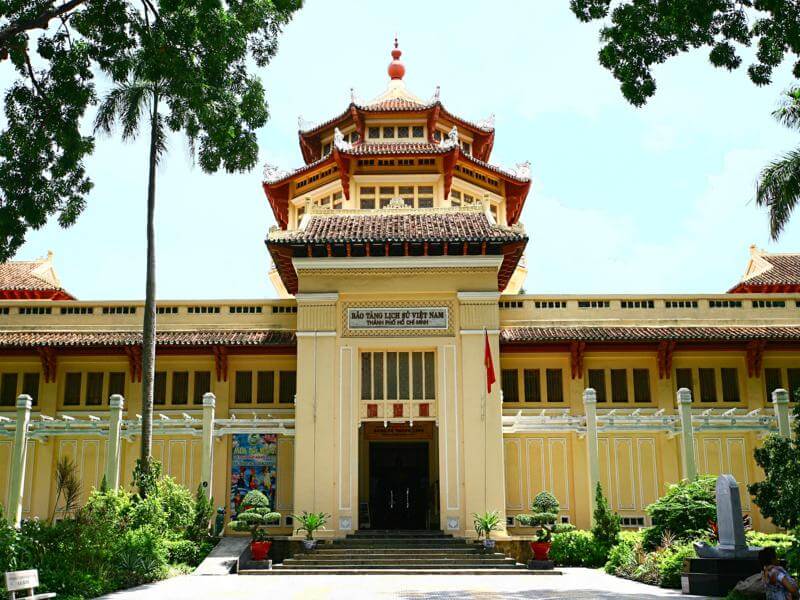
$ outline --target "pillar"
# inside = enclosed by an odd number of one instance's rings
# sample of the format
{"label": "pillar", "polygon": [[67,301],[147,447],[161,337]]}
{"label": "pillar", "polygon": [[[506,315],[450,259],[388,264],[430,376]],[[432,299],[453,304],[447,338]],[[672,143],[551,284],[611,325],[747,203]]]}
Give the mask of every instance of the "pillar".
{"label": "pillar", "polygon": [[213,455],[213,435],[215,411],[216,398],[213,393],[209,392],[204,394],[202,400],[203,410],[202,433],[201,464],[201,483],[207,496],[211,499],[212,491]]}
{"label": "pillar", "polygon": [[19,527],[22,517],[24,482],[27,450],[28,432],[32,400],[29,395],[22,394],[17,398],[16,405],[17,413],[15,427],[15,439],[12,458],[7,518],[14,527]]}
{"label": "pillar", "polygon": [[107,449],[105,475],[106,484],[109,489],[117,489],[119,485],[120,443],[121,420],[124,403],[123,395],[115,394],[110,396],[109,403],[110,412],[109,419],[109,435],[107,443]]}
{"label": "pillar", "polygon": [[773,406],[778,426],[778,432],[781,437],[791,437],[791,429],[789,415],[789,395],[787,390],[779,388],[772,392],[772,398]]}
{"label": "pillar", "polygon": [[[597,427],[596,400],[596,391],[592,388],[586,388],[583,393],[583,401],[586,418],[586,432],[589,480],[589,494],[591,510],[591,521],[594,525],[594,513],[596,501],[595,495],[597,485],[599,481],[599,448]],[[608,489],[604,492],[608,495]]]}
{"label": "pillar", "polygon": [[697,473],[694,444],[694,434],[692,420],[691,406],[692,402],[691,391],[686,388],[680,388],[677,392],[677,398],[678,408],[681,424],[682,466],[683,470],[682,474],[685,479],[692,480],[696,479]]}

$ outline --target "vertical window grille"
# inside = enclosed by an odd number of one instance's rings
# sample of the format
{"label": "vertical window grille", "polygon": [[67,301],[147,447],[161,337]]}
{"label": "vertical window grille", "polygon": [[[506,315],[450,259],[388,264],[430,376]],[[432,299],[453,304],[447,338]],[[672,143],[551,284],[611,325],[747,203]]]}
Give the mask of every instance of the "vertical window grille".
{"label": "vertical window grille", "polygon": [[648,369],[633,369],[634,401],[638,403],[647,403],[651,402],[650,378]]}
{"label": "vertical window grille", "polygon": [[698,371],[698,378],[699,378],[701,402],[715,402],[717,398],[715,374],[714,369],[708,368],[700,368]]}
{"label": "vertical window grille", "polygon": [[424,352],[424,399],[433,399],[436,397],[435,388],[435,358],[433,352]]}
{"label": "vertical window grille", "polygon": [[435,356],[435,352],[363,352],[361,356],[361,400],[411,400],[436,399]]}
{"label": "vertical window grille", "polygon": [[390,400],[398,400],[398,356],[397,352],[386,352],[387,372],[387,398]]}
{"label": "vertical window grille", "polygon": [[721,368],[721,375],[723,398],[723,402],[739,402],[740,400],[738,376],[737,369],[735,368]]}
{"label": "vertical window grille", "polygon": [[399,399],[410,399],[410,365],[409,354],[405,352],[399,354]]}
{"label": "vertical window grille", "polygon": [[541,402],[541,390],[540,373],[539,369],[525,369],[523,374],[524,386],[525,402]]}
{"label": "vertical window grille", "polygon": [[155,405],[166,405],[167,389],[167,373],[162,371],[163,372],[156,372],[154,380],[154,392],[153,401]]}
{"label": "vertical window grille", "polygon": [[124,397],[125,393],[125,372],[111,372],[109,375],[109,388],[108,393],[109,397],[112,395],[117,394]]}
{"label": "vertical window grille", "polygon": [[296,371],[279,371],[279,403],[286,404],[293,404],[295,400],[296,390]]}
{"label": "vertical window grille", "polygon": [[688,368],[680,368],[675,370],[676,378],[676,391],[682,388],[685,388],[689,390],[694,394],[693,389],[693,383],[692,370]]}
{"label": "vertical window grille", "polygon": [[188,404],[189,384],[189,371],[181,371],[172,373],[172,405],[184,405]]}
{"label": "vertical window grille", "polygon": [[104,373],[100,372],[87,372],[86,392],[85,403],[88,406],[97,406],[101,405],[103,401],[102,397],[103,393]]}
{"label": "vertical window grille", "polygon": [[595,390],[598,403],[602,403],[607,402],[605,380],[605,371],[601,369],[590,369],[588,372],[588,380],[589,386]]}
{"label": "vertical window grille", "polygon": [[39,372],[23,373],[22,393],[29,395],[32,399],[32,405],[35,406],[38,400],[39,392],[40,375]]}
{"label": "vertical window grille", "polygon": [[787,379],[789,398],[791,402],[796,402],[800,396],[800,369],[796,368],[789,368],[787,371]]}
{"label": "vertical window grille", "polygon": [[503,369],[501,373],[501,388],[503,391],[503,398],[504,402],[515,403],[519,402],[518,373],[517,369]]}
{"label": "vertical window grille", "polygon": [[412,379],[413,399],[418,400],[423,399],[422,363],[422,352],[412,352]]}
{"label": "vertical window grille", "polygon": [[273,402],[274,396],[274,371],[259,371],[257,374],[257,392],[256,401],[260,404],[268,404]]}
{"label": "vertical window grille", "polygon": [[201,405],[203,400],[203,396],[211,391],[211,373],[208,371],[197,371],[194,374],[193,403],[197,405]]}
{"label": "vertical window grille", "polygon": [[384,399],[384,387],[383,389],[384,381],[384,353],[373,353],[373,390],[372,399],[376,400],[380,400]]}
{"label": "vertical window grille", "polygon": [[371,393],[372,387],[372,379],[371,375],[372,369],[371,365],[372,363],[372,354],[366,352],[361,354],[361,396],[362,400],[370,400],[372,397]]}
{"label": "vertical window grille", "polygon": [[611,369],[610,372],[612,399],[613,403],[628,403],[628,398],[627,371],[624,369]]}
{"label": "vertical window grille", "polygon": [[772,392],[775,390],[783,387],[782,374],[781,369],[777,368],[764,368],[765,393],[766,401],[771,403],[772,397]]}
{"label": "vertical window grille", "polygon": [[547,402],[564,402],[563,387],[563,377],[561,369],[546,369],[547,398]]}
{"label": "vertical window grille", "polygon": [[65,405],[75,406],[80,404],[82,374],[79,372],[68,372],[65,376],[64,406]]}
{"label": "vertical window grille", "polygon": [[238,404],[247,404],[252,403],[252,371],[237,371],[235,378],[235,402]]}
{"label": "vertical window grille", "polygon": [[17,379],[18,377],[16,373],[4,373],[0,379],[0,405],[5,406],[15,406],[17,393]]}

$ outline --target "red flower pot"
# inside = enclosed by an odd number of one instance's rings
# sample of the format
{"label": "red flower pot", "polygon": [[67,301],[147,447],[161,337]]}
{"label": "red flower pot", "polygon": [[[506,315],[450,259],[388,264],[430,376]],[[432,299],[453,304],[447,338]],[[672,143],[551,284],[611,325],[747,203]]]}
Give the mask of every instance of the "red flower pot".
{"label": "red flower pot", "polygon": [[534,555],[535,560],[540,561],[544,561],[548,560],[549,553],[551,548],[551,542],[530,542],[530,547]]}
{"label": "red flower pot", "polygon": [[255,561],[261,561],[265,560],[268,553],[270,549],[272,542],[270,541],[252,541],[250,545],[252,559]]}

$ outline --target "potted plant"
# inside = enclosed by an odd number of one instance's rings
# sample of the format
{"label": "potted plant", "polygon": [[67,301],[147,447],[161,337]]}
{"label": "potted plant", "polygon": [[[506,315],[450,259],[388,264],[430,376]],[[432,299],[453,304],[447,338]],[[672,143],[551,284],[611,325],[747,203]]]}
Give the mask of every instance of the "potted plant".
{"label": "potted plant", "polygon": [[532,550],[536,561],[547,561],[551,546],[552,534],[563,532],[573,529],[572,525],[556,523],[559,516],[559,503],[555,496],[548,492],[544,491],[536,496],[531,504],[532,514],[517,515],[516,520],[523,526],[537,526],[536,540],[529,543]]}
{"label": "potted plant", "polygon": [[474,527],[479,540],[484,536],[483,543],[485,549],[491,549],[495,547],[496,541],[490,539],[491,532],[501,529],[501,520],[498,511],[493,511],[473,515],[474,521]]}
{"label": "potted plant", "polygon": [[233,531],[248,531],[251,535],[250,549],[253,561],[265,560],[272,542],[267,540],[267,533],[261,530],[260,527],[278,521],[281,517],[280,513],[271,511],[269,500],[260,490],[251,490],[245,495],[235,520],[231,521],[229,525]]}
{"label": "potted plant", "polygon": [[303,540],[303,545],[306,551],[310,551],[315,548],[317,540],[312,539],[314,532],[320,529],[325,529],[325,525],[330,515],[323,512],[310,513],[304,510],[302,515],[292,515],[295,520],[300,523],[295,532],[306,531],[306,539]]}

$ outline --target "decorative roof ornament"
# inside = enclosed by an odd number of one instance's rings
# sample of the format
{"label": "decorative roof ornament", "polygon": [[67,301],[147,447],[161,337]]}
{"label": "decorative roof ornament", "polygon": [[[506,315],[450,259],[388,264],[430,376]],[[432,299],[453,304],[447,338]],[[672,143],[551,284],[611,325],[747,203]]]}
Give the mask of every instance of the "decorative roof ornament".
{"label": "decorative roof ornament", "polygon": [[437,85],[432,99],[432,102],[438,102],[440,99],[440,87],[441,86]]}
{"label": "decorative roof ornament", "polygon": [[531,164],[530,161],[526,161],[519,163],[517,163],[515,167],[508,171],[515,176],[520,179],[530,179],[530,168]]}
{"label": "decorative roof ornament", "polygon": [[405,73],[405,68],[403,63],[399,60],[402,53],[399,49],[397,36],[395,36],[394,43],[394,49],[391,51],[392,61],[388,67],[388,73],[391,80],[402,80]]}
{"label": "decorative roof ornament", "polygon": [[445,138],[442,139],[439,143],[439,148],[448,148],[459,147],[460,145],[458,133],[457,126],[454,125]]}
{"label": "decorative roof ornament", "polygon": [[494,129],[495,125],[495,114],[491,113],[488,117],[477,122],[476,124],[479,128],[489,130]]}
{"label": "decorative roof ornament", "polygon": [[346,151],[352,150],[352,144],[348,142],[344,139],[344,136],[337,126],[334,130],[334,145],[336,149]]}
{"label": "decorative roof ornament", "polygon": [[272,183],[278,181],[283,178],[287,176],[290,172],[286,170],[271,164],[265,163],[263,170],[263,182],[268,183]]}
{"label": "decorative roof ornament", "polygon": [[298,129],[302,132],[311,130],[316,127],[316,123],[312,121],[309,121],[303,118],[302,115],[298,115],[297,121],[298,125]]}
{"label": "decorative roof ornament", "polygon": [[383,208],[391,210],[404,209],[408,208],[405,201],[402,197],[394,197],[389,200],[387,205]]}

